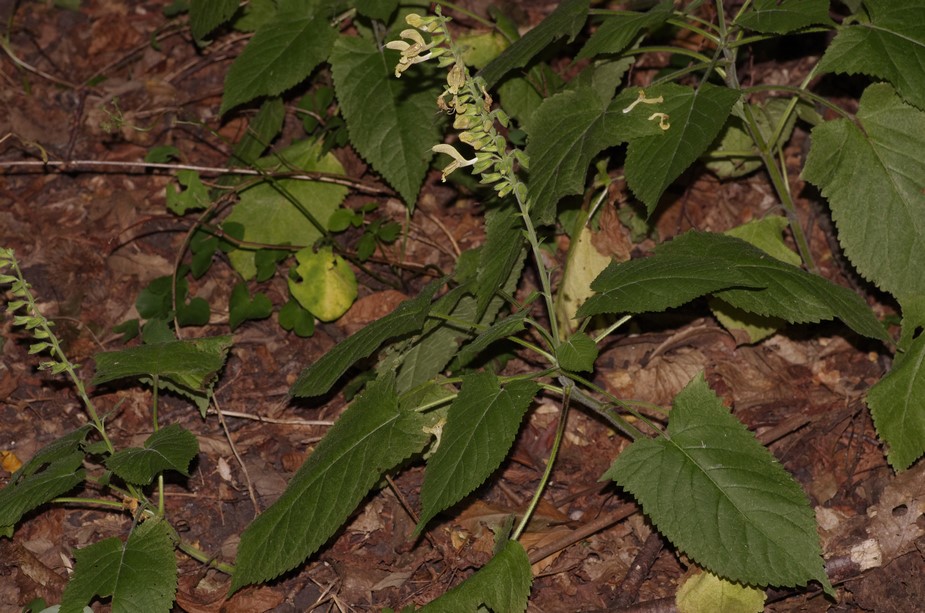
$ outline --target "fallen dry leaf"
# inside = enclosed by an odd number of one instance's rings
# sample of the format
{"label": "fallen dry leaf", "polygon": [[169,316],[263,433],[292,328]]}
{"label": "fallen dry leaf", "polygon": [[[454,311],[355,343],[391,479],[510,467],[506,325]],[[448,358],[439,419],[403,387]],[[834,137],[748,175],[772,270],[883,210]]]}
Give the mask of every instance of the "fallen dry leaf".
{"label": "fallen dry leaf", "polygon": [[14,473],[22,466],[22,463],[13,451],[0,450],[0,467],[7,472]]}

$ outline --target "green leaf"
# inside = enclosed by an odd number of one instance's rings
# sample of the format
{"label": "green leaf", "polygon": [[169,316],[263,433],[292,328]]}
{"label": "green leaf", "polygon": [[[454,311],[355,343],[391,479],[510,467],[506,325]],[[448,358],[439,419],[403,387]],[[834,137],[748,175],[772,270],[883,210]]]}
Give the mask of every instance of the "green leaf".
{"label": "green leaf", "polygon": [[457,354],[456,361],[459,369],[464,367],[492,344],[516,334],[525,328],[524,322],[529,310],[525,309],[496,322],[469,343],[463,346]]}
{"label": "green leaf", "polygon": [[387,340],[414,333],[420,331],[431,308],[431,301],[435,293],[446,280],[439,280],[427,285],[416,298],[403,302],[391,313],[370,324],[330,350],[316,362],[302,371],[298,379],[289,391],[294,397],[311,397],[326,394],[337,380],[357,361],[372,354]]}
{"label": "green leaf", "polygon": [[314,316],[303,308],[299,304],[296,300],[290,299],[287,303],[280,308],[278,316],[280,326],[285,330],[293,332],[298,336],[305,338],[312,336],[314,329]]}
{"label": "green leaf", "polygon": [[[497,90],[501,107],[510,117],[516,119],[524,129],[528,129],[533,115],[545,99],[537,90],[531,79],[524,77],[516,77],[512,76],[498,85]],[[544,64],[533,69],[549,68]]]}
{"label": "green leaf", "polygon": [[[461,340],[471,335],[476,327],[476,300],[471,294],[471,283],[466,283],[452,289],[435,301],[429,313],[430,318],[425,324],[419,337],[413,339],[402,351],[398,357],[397,389],[402,394],[424,383],[443,371],[456,353]],[[457,275],[460,268],[457,264]]]}
{"label": "green leaf", "polygon": [[[244,230],[240,240],[269,245],[294,245],[302,247],[310,246],[323,235],[306,214],[310,214],[321,226],[326,227],[329,219],[347,194],[347,188],[338,185],[287,179],[279,179],[272,182],[261,183],[243,191],[238,202],[223,223],[241,224]],[[339,174],[344,174],[344,169],[332,154],[321,155],[322,143],[306,139],[299,141],[276,156],[271,155],[261,159],[257,165],[269,172],[272,165],[281,166],[280,157],[290,168]],[[253,279],[257,272],[253,251],[239,250],[231,251],[229,258],[234,268],[246,280]],[[285,194],[292,196],[299,206],[288,199]]]}
{"label": "green leaf", "polygon": [[264,293],[258,292],[251,298],[245,282],[238,282],[232,290],[229,302],[229,325],[232,331],[246,320],[268,318],[272,312],[272,303]]}
{"label": "green leaf", "polygon": [[[722,179],[742,177],[762,167],[755,143],[748,131],[744,120],[733,114],[710,150],[703,155],[707,167]],[[782,98],[772,98],[761,104],[751,104],[750,109],[755,119],[758,131],[766,143],[773,148],[789,140],[798,114],[808,106],[800,103],[795,112],[790,112],[783,127],[778,134],[776,143],[769,143],[784,115],[789,109],[790,100]]]}
{"label": "green leaf", "polygon": [[85,471],[81,467],[85,454],[80,450],[92,427],[88,424],[50,443],[40,450],[27,462],[14,473],[7,484],[0,492],[0,528],[15,526],[24,514],[79,485],[85,479]]}
{"label": "green leaf", "polygon": [[112,332],[118,334],[122,335],[119,341],[124,344],[137,337],[140,331],[139,323],[139,319],[131,319],[112,327]]}
{"label": "green leaf", "polygon": [[560,344],[556,349],[557,361],[562,368],[575,372],[593,372],[594,364],[598,356],[598,348],[594,341],[585,332],[576,332]]}
{"label": "green leaf", "polygon": [[433,119],[440,90],[432,85],[426,88],[408,79],[396,79],[393,72],[400,54],[392,50],[381,50],[372,42],[361,38],[343,35],[336,40],[330,59],[337,97],[348,128],[350,139],[356,149],[401,195],[409,207],[413,208],[422,182],[433,155],[430,148],[441,140],[438,123]]}
{"label": "green leaf", "polygon": [[[154,278],[139,294],[135,304],[140,316],[145,319],[167,319],[173,317],[171,290],[172,279],[170,275]],[[176,288],[176,299],[179,307],[186,304],[186,299],[188,295],[188,282],[185,277],[186,271],[182,266],[177,275]]]}
{"label": "green leaf", "polygon": [[190,248],[193,254],[190,266],[190,272],[194,278],[199,279],[205,274],[211,266],[214,255],[219,246],[220,241],[217,237],[199,229],[194,232],[190,242]]}
{"label": "green leaf", "polygon": [[904,99],[921,110],[925,110],[925,71],[921,70],[925,62],[925,0],[911,0],[899,2],[892,0],[865,0],[864,4],[870,16],[870,22],[854,24],[841,29],[824,54],[818,65],[818,71],[853,74],[860,73],[884,79],[891,83]]}
{"label": "green leaf", "polygon": [[297,566],[321,547],[349,516],[385,471],[423,449],[429,438],[422,430],[424,419],[417,413],[400,409],[394,386],[394,378],[386,377],[370,384],[365,392],[347,409],[294,476],[280,498],[249,525],[242,535],[231,588],[232,592],[245,585],[270,580]]}
{"label": "green leaf", "polygon": [[826,122],[811,131],[812,144],[803,173],[804,178],[817,186],[828,200],[838,231],[838,238],[846,254],[861,275],[903,302],[925,294],[925,275],[921,274],[921,256],[925,239],[925,158],[920,153],[925,145],[925,113],[904,103],[888,84],[876,84],[867,88],[862,96],[857,117],[860,125],[845,119]]}
{"label": "green leaf", "polygon": [[260,249],[254,253],[254,263],[256,270],[255,279],[259,282],[269,281],[276,273],[278,263],[285,260],[291,255],[291,251],[284,249]]}
{"label": "green leaf", "polygon": [[162,164],[181,159],[181,152],[177,147],[170,145],[164,145],[160,146],[156,146],[149,149],[144,158],[144,162]]}
{"label": "green leaf", "polygon": [[486,215],[485,228],[485,242],[479,253],[479,265],[477,274],[476,289],[477,304],[476,317],[480,319],[485,313],[489,304],[497,294],[498,289],[503,287],[514,268],[521,262],[524,241],[522,221],[518,212],[509,206],[493,210]]}
{"label": "green leaf", "polygon": [[363,217],[360,215],[349,209],[341,208],[334,212],[330,218],[328,224],[328,228],[331,232],[338,233],[344,231],[353,225],[355,220],[359,220],[362,221]]}
{"label": "green leaf", "polygon": [[420,534],[430,519],[440,512],[457,503],[485,481],[498,467],[507,455],[520,427],[523,417],[539,387],[535,382],[523,380],[510,382],[503,389],[493,373],[484,372],[464,375],[459,394],[450,406],[439,445],[428,463],[421,491],[422,512],[415,534]]}
{"label": "green leaf", "polygon": [[631,114],[622,111],[637,99],[639,88],[632,88],[624,91],[608,104],[602,102],[594,89],[585,87],[555,95],[545,100],[542,105],[532,116],[528,143],[526,151],[530,159],[529,187],[531,198],[531,216],[537,224],[548,224],[554,221],[556,204],[564,195],[582,193],[590,162],[603,150],[631,139],[637,139],[649,135],[657,139],[665,139],[656,122],[648,121],[649,113],[636,108]]}
{"label": "green leaf", "polygon": [[386,22],[398,6],[398,0],[365,0],[357,3],[357,10],[364,16]]}
{"label": "green leaf", "polygon": [[63,594],[60,613],[78,613],[97,596],[101,598],[111,597],[111,608],[114,613],[168,613],[172,608],[177,586],[177,567],[173,549],[172,530],[166,522],[152,517],[136,527],[124,544],[119,538],[109,538],[76,551],[74,573]]}
{"label": "green leaf", "polygon": [[151,345],[166,342],[171,342],[177,340],[170,323],[165,319],[155,318],[145,322],[142,332],[141,340],[144,345]]}
{"label": "green leaf", "polygon": [[630,140],[625,167],[626,180],[634,193],[646,206],[648,213],[652,214],[666,188],[710,146],[726,122],[732,108],[741,95],[739,91],[704,83],[696,89],[675,84],[669,84],[645,89],[648,98],[664,97],[664,103],[653,105],[641,104],[628,113],[648,117],[655,112],[665,113],[669,116],[670,128],[660,134]]}
{"label": "green leaf", "polygon": [[[725,234],[747,241],[775,258],[793,266],[799,266],[802,262],[800,256],[790,249],[783,240],[782,233],[789,225],[785,217],[772,215],[767,217],[755,220],[729,230]],[[786,325],[784,321],[777,318],[762,316],[736,308],[717,298],[710,298],[709,303],[710,309],[719,322],[736,337],[737,342],[756,343],[768,337]]]}
{"label": "green leaf", "polygon": [[15,484],[20,479],[34,474],[44,466],[69,457],[74,453],[80,450],[85,442],[88,435],[93,429],[92,424],[87,424],[66,434],[43,447],[28,461],[24,464],[11,476],[9,484]]}
{"label": "green leaf", "polygon": [[187,303],[180,302],[177,306],[177,321],[180,326],[200,326],[205,325],[209,322],[210,309],[208,303],[202,297],[194,297]]}
{"label": "green leaf", "polygon": [[167,342],[150,345],[143,345],[113,352],[102,352],[95,354],[96,374],[91,383],[97,385],[125,377],[160,376],[192,390],[204,390],[211,384],[224,364],[228,351],[232,344],[232,336],[222,336]]}
{"label": "green leaf", "polygon": [[232,163],[236,165],[250,165],[255,164],[260,155],[266,150],[282,129],[285,113],[285,105],[280,97],[272,97],[263,102],[258,113],[249,121],[247,133],[235,146],[232,156]]}
{"label": "green leaf", "polygon": [[755,246],[777,259],[794,266],[799,266],[802,262],[800,256],[788,247],[782,236],[785,229],[790,225],[785,217],[777,215],[770,215],[763,218],[754,220],[726,231],[726,235],[742,239]]}
{"label": "green leaf", "polygon": [[288,282],[289,289],[293,297],[308,311],[322,321],[332,321],[340,317],[350,308],[357,296],[357,283],[355,275],[349,265],[341,256],[334,254],[331,247],[325,247],[316,251],[309,247],[296,253],[298,265],[291,273]]}
{"label": "green leaf", "polygon": [[920,334],[905,352],[898,354],[891,370],[869,390],[866,401],[870,409],[878,435],[887,445],[886,455],[889,462],[897,471],[905,470],[925,452],[925,367],[925,334]]}
{"label": "green leaf", "polygon": [[201,41],[219,26],[229,20],[238,7],[239,0],[190,0],[189,11],[189,23],[191,32],[197,41]]}
{"label": "green leaf", "polygon": [[177,424],[170,424],[154,433],[145,441],[144,448],[128,448],[119,450],[106,460],[106,466],[121,478],[130,483],[141,485],[150,484],[154,477],[166,470],[173,470],[189,477],[188,466],[199,450],[197,438],[192,433]]}
{"label": "green leaf", "polygon": [[578,315],[584,317],[604,313],[637,313],[662,311],[711,293],[738,308],[761,315],[779,317],[793,323],[810,323],[837,317],[857,333],[873,338],[888,340],[885,330],[862,299],[847,289],[773,258],[764,252],[740,239],[719,234],[691,231],[657,247],[652,257],[612,264],[591,284],[596,293],[579,308]]}
{"label": "green leaf", "polygon": [[182,186],[182,190],[177,191],[173,184],[169,183],[166,188],[166,196],[167,208],[172,212],[178,215],[185,215],[188,211],[206,209],[210,204],[210,200],[208,190],[199,178],[198,172],[190,170],[179,170],[176,175],[178,183]]}
{"label": "green leaf", "polygon": [[609,103],[618,87],[622,85],[627,72],[635,62],[635,57],[629,56],[616,59],[598,59],[593,61],[585,68],[567,85],[567,89],[578,89],[586,87],[593,89],[604,104]]}
{"label": "green leaf", "polygon": [[[431,313],[448,316],[449,320],[435,319],[424,327],[420,338],[401,357],[402,362],[398,374],[398,389],[402,393],[425,382],[441,372],[457,353],[460,342],[472,336],[474,329],[491,324],[505,301],[499,296],[494,296],[480,318],[477,313],[477,299],[470,294],[472,286],[468,283],[457,287],[436,302]],[[508,296],[515,291],[523,266],[526,250],[521,250],[519,258],[500,288]],[[457,266],[457,276],[466,263],[462,259]],[[470,327],[459,322],[472,323]]]}
{"label": "green leaf", "polygon": [[232,23],[235,30],[242,32],[254,32],[271,19],[276,13],[278,7],[275,0],[249,0],[244,6],[241,15]]}
{"label": "green leaf", "polygon": [[646,13],[628,11],[605,15],[599,27],[590,37],[576,57],[576,61],[604,54],[617,54],[622,52],[635,41],[640,31],[645,30],[654,30],[663,24],[671,15],[673,7],[672,2],[662,1]]}
{"label": "green leaf", "polygon": [[701,374],[676,397],[670,414],[667,434],[657,439],[639,439],[623,450],[603,478],[615,480],[635,497],[656,526],[672,543],[702,566],[723,577],[749,585],[803,586],[811,579],[820,582],[829,595],[834,591],[825,573],[812,509],[804,492],[778,462],[728,410],[710,389]]}
{"label": "green leaf", "polygon": [[[141,377],[142,382],[151,385],[155,384],[153,378],[157,376],[158,388],[170,391],[186,397],[195,403],[201,415],[205,418],[218,370],[224,365],[231,343],[231,336],[215,336],[217,337],[194,339],[181,341],[167,340],[119,351],[99,353],[95,355],[97,374],[93,381],[95,385],[126,377]],[[150,340],[148,330],[153,323],[165,328],[156,327],[157,335],[172,338],[164,323],[154,318],[145,327],[144,334],[146,343]]]}
{"label": "green leaf", "polygon": [[486,80],[486,87],[490,89],[504,76],[513,69],[526,66],[530,60],[544,49],[553,41],[567,35],[571,42],[584,26],[589,7],[589,0],[564,0],[548,17],[509,47],[477,75]]}
{"label": "green leaf", "polygon": [[750,10],[741,15],[735,24],[748,29],[764,33],[784,34],[813,25],[829,25],[833,23],[829,15],[829,0],[754,0]]}
{"label": "green leaf", "polygon": [[484,605],[494,611],[508,613],[519,613],[525,611],[533,579],[528,556],[519,542],[509,540],[505,543],[504,548],[484,566],[466,580],[443,595],[420,609],[418,613],[446,613],[478,610],[480,605]]}
{"label": "green leaf", "polygon": [[220,111],[222,115],[232,108],[261,96],[276,96],[296,85],[309,76],[316,66],[327,59],[337,35],[324,11],[307,12],[293,9],[281,10],[257,30],[247,46],[230,67],[225,80],[225,88]]}

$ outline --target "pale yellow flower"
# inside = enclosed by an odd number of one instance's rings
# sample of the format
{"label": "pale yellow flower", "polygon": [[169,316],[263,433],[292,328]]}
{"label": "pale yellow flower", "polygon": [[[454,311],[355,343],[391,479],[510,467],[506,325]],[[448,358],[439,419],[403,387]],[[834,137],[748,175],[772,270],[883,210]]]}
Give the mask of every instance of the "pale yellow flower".
{"label": "pale yellow flower", "polygon": [[669,115],[665,113],[661,112],[656,112],[651,115],[648,120],[658,119],[660,130],[666,131],[670,128]]}
{"label": "pale yellow flower", "polygon": [[446,182],[446,177],[454,171],[460,168],[474,165],[478,160],[477,156],[470,159],[464,158],[453,146],[446,144],[439,144],[432,147],[432,151],[436,153],[443,153],[453,158],[453,162],[443,169],[442,174],[442,181]]}
{"label": "pale yellow flower", "polygon": [[[404,39],[410,40],[411,43],[401,40],[391,41],[385,44],[386,48],[399,51],[402,54],[396,67],[395,75],[398,79],[404,71],[408,69],[411,65],[425,61],[435,56],[431,50],[435,43],[427,43],[419,32],[414,29],[405,29],[399,35]],[[420,55],[426,51],[426,54]]]}
{"label": "pale yellow flower", "polygon": [[653,104],[662,103],[664,100],[662,96],[658,96],[657,98],[646,98],[645,90],[639,89],[637,100],[636,100],[628,106],[621,111],[625,114],[631,112],[639,103],[646,104]]}

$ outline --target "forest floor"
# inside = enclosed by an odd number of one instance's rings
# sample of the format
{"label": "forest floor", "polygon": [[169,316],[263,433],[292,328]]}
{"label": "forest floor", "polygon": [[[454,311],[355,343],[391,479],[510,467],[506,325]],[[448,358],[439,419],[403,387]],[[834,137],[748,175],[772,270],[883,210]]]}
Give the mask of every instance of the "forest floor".
{"label": "forest floor", "polygon": [[[65,169],[15,165],[22,162],[73,161],[140,162],[154,145],[173,145],[187,164],[221,167],[244,130],[246,113],[223,120],[217,116],[225,72],[246,38],[230,33],[201,51],[190,39],[188,29],[163,17],[165,3],[91,0],[70,11],[46,2],[0,2],[2,22],[12,24],[9,54],[0,61],[0,245],[14,249],[45,313],[55,321],[69,355],[89,381],[96,352],[124,347],[113,327],[137,316],[135,298],[153,278],[172,274],[177,254],[194,220],[169,214],[164,200],[171,173],[75,164]],[[701,370],[711,386],[803,486],[815,508],[830,573],[837,581],[838,602],[825,598],[817,588],[771,592],[767,611],[914,611],[925,601],[925,561],[916,543],[922,534],[923,482],[916,467],[898,478],[887,464],[863,397],[886,370],[890,356],[839,327],[789,328],[756,345],[742,344],[715,321],[703,302],[665,316],[646,318],[605,345],[594,380],[617,395],[664,405]],[[421,286],[426,266],[452,271],[457,251],[480,245],[484,230],[478,202],[440,183],[437,170],[429,174],[401,252],[385,249],[376,254],[385,272],[401,270],[396,289],[360,273],[360,299],[346,316],[305,339],[284,332],[273,318],[241,325],[215,393],[228,432],[214,413],[204,418],[181,398],[165,398],[159,413],[164,423],[178,422],[197,435],[201,448],[190,477],[169,480],[165,509],[181,536],[222,561],[233,562],[240,534],[257,513],[273,502],[346,403],[340,394],[316,403],[292,400],[286,392],[303,368],[358,328],[382,315]],[[402,502],[416,509],[424,470],[413,467],[395,475],[392,485],[371,494],[346,526],[300,568],[269,584],[247,588],[226,600],[229,577],[181,555],[177,611],[363,611],[425,603],[468,576],[491,556],[494,524],[525,505],[544,468],[556,427],[558,407],[541,402],[530,412],[510,460],[470,499],[433,523],[428,538],[410,539],[415,523]],[[521,542],[530,550],[551,552],[533,565],[532,611],[668,611],[689,562],[659,538],[620,488],[597,481],[625,441],[595,417],[572,411],[566,440],[538,515]],[[76,550],[102,538],[125,535],[132,522],[129,514],[51,504],[27,516],[12,540],[0,539],[0,611],[18,611],[36,597],[57,603]],[[39,358],[27,355],[28,339],[7,317],[0,319],[0,448],[25,461],[44,445],[87,420],[71,386],[36,369]],[[763,173],[728,184],[697,168],[683,177],[683,189],[667,194],[654,220],[661,241],[691,228],[720,231],[762,216],[778,205]],[[856,279],[837,252],[824,203],[798,179],[807,136],[799,127],[787,152],[793,190],[822,275],[861,292],[882,315],[891,307]],[[118,444],[137,444],[151,434],[149,391],[138,385],[94,389],[95,402],[111,415],[107,423]],[[216,265],[190,289],[214,305],[209,325],[184,332],[195,336],[228,333],[227,298],[238,278],[229,265]],[[349,196],[347,207],[378,201],[378,214],[405,223],[404,206],[350,149],[334,150],[351,177],[381,187],[382,196]],[[846,553],[866,540],[879,542],[884,555],[872,569],[854,574]],[[766,62],[750,70],[779,72],[782,80],[800,82],[806,65]],[[523,24],[537,23],[555,3],[513,2]],[[627,241],[614,215],[603,215],[601,242]],[[277,305],[285,301],[286,280],[277,278],[262,288]],[[290,113],[283,142],[298,128]],[[557,257],[563,262],[568,241],[563,235]],[[613,201],[629,197],[614,186]],[[643,254],[651,244],[627,246]],[[12,473],[0,468],[0,486]]]}

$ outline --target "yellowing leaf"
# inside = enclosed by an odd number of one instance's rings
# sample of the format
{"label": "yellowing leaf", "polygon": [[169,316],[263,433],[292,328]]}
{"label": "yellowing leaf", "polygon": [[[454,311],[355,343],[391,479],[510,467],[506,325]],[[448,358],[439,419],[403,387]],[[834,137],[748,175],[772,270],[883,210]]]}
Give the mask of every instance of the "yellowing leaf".
{"label": "yellowing leaf", "polygon": [[709,572],[702,572],[689,577],[679,588],[676,595],[676,605],[680,613],[760,613],[764,610],[765,594],[762,590],[727,581]]}
{"label": "yellowing leaf", "polygon": [[564,278],[556,306],[556,316],[560,326],[563,330],[574,331],[576,314],[579,307],[582,303],[595,293],[591,288],[591,282],[611,263],[611,258],[600,253],[592,243],[592,231],[584,225],[570,249]]}
{"label": "yellowing leaf", "polygon": [[296,255],[299,265],[293,270],[299,279],[290,278],[288,283],[291,294],[304,308],[323,321],[333,321],[345,313],[353,303],[357,295],[357,282],[352,270],[344,259],[334,254],[331,248],[327,247],[314,252],[310,247],[299,251]]}
{"label": "yellowing leaf", "polygon": [[[260,183],[242,192],[240,200],[225,221],[241,224],[245,229],[241,240],[269,245],[288,245],[309,246],[322,235],[301,209],[287,199],[282,190],[287,192],[322,225],[326,226],[333,212],[337,209],[347,192],[346,187],[291,179],[280,179],[274,183]],[[321,156],[322,143],[304,140],[278,154],[287,164],[296,169],[342,174],[345,170],[332,154]],[[228,254],[233,267],[246,280],[253,278],[257,272],[254,250],[235,250]],[[267,156],[256,163],[270,173],[282,164],[276,156]],[[284,171],[292,169],[280,167]]]}
{"label": "yellowing leaf", "polygon": [[487,65],[509,46],[507,41],[499,32],[483,32],[457,38],[456,42],[463,50],[463,58],[466,65],[480,70]]}

